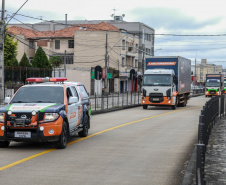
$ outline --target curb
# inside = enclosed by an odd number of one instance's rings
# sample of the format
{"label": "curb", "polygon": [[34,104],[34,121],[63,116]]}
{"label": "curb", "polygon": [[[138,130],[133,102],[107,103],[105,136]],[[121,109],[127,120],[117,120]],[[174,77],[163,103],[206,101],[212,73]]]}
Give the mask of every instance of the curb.
{"label": "curb", "polygon": [[192,155],[189,161],[186,169],[185,172],[182,183],[181,185],[192,185],[193,181],[193,177],[195,173],[196,175],[195,171],[196,167],[196,157],[197,151],[197,147],[196,145],[193,151]]}

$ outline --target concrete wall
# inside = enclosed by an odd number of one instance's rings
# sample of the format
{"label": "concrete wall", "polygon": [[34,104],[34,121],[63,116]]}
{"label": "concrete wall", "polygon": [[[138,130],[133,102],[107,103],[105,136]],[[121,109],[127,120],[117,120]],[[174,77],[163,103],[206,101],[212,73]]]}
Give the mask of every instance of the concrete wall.
{"label": "concrete wall", "polygon": [[91,69],[89,68],[66,68],[66,76],[68,80],[68,81],[81,82],[85,85],[87,91],[90,93],[91,82],[90,78],[91,74]]}
{"label": "concrete wall", "polygon": [[18,42],[17,59],[19,63],[22,57],[25,52],[28,58],[30,57],[33,57],[35,53],[35,49],[33,49],[29,48],[29,40],[28,40],[23,36],[25,35],[17,35],[14,40],[16,41],[17,40]]}

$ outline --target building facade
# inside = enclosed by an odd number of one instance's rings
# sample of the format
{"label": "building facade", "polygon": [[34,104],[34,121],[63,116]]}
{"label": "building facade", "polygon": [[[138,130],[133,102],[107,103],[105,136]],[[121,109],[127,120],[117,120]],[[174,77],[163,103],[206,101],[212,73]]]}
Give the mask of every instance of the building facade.
{"label": "building facade", "polygon": [[[35,30],[40,31],[56,31],[72,26],[84,24],[88,25],[89,24],[98,24],[102,22],[105,22],[115,26],[116,27],[120,30],[124,30],[128,33],[137,35],[139,39],[138,45],[134,45],[138,50],[138,59],[137,61],[139,74],[143,75],[144,71],[145,59],[150,56],[154,56],[154,40],[155,30],[149,26],[143,23],[139,22],[127,22],[123,20],[124,16],[114,16],[113,14],[113,20],[66,20],[46,21],[34,24],[9,24],[9,28],[11,26],[18,26]],[[123,45],[120,46],[123,47]]]}
{"label": "building facade", "polygon": [[206,80],[206,74],[217,74],[222,73],[222,65],[209,64],[207,63],[207,59],[201,59],[201,63],[200,64],[192,65],[192,72],[195,77],[196,75],[196,80],[195,85],[204,85],[204,84]]}
{"label": "building facade", "polygon": [[111,24],[102,22],[98,24],[81,24],[78,26],[73,26],[55,31],[36,31],[31,29],[15,26],[10,27],[8,30],[11,34],[15,35],[15,39],[18,40],[18,54],[17,58],[19,62],[25,52],[31,63],[37,49],[40,45],[44,50],[48,57],[55,56],[61,56],[63,63],[61,64],[61,68],[65,68],[66,76],[69,80],[83,82],[86,86],[91,95],[95,92],[101,92],[104,87],[105,81],[105,75],[102,76],[101,85],[98,86],[96,80],[91,78],[92,70],[97,66],[101,66],[103,69],[103,73],[105,73],[105,67],[107,67],[109,71],[107,71],[107,89],[103,89],[107,92],[121,92],[137,90],[137,80],[130,80],[129,75],[131,69],[134,69],[138,75],[138,60],[139,50],[137,49],[139,44],[139,38],[137,35],[128,33],[124,30],[121,30]]}

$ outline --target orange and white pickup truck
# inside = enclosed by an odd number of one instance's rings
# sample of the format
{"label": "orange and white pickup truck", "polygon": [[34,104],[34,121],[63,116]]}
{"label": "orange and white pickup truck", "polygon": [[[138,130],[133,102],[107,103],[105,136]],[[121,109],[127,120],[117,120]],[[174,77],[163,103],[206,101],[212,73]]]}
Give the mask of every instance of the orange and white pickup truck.
{"label": "orange and white pickup truck", "polygon": [[79,82],[68,82],[66,78],[50,78],[28,78],[27,82],[31,84],[22,86],[14,95],[12,98],[6,97],[5,102],[9,104],[0,108],[0,147],[8,147],[11,141],[28,142],[56,142],[56,147],[62,149],[66,147],[69,137],[78,133],[79,136],[86,137],[88,134],[88,129],[90,128],[91,108],[90,100],[87,92],[83,84]]}

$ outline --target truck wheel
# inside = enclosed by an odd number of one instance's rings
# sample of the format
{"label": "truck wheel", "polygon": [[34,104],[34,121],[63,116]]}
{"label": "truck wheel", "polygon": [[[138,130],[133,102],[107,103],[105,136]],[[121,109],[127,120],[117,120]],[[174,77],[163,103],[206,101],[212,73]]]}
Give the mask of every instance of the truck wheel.
{"label": "truck wheel", "polygon": [[83,130],[79,132],[78,133],[80,137],[86,137],[88,135],[89,121],[87,114],[86,113],[84,120],[83,127],[82,125]]}
{"label": "truck wheel", "polygon": [[184,102],[180,104],[182,106],[180,107],[185,107],[187,103],[187,101],[188,100],[184,99]]}
{"label": "truck wheel", "polygon": [[178,101],[177,97],[176,100],[175,105],[172,105],[172,109],[175,110],[177,106],[178,102]]}
{"label": "truck wheel", "polygon": [[66,123],[64,120],[62,127],[62,129],[60,137],[56,144],[56,148],[61,149],[62,149],[66,148],[68,139],[68,128]]}
{"label": "truck wheel", "polygon": [[6,141],[0,141],[0,148],[5,148],[9,146],[10,142]]}
{"label": "truck wheel", "polygon": [[147,109],[148,106],[147,105],[143,105],[143,109]]}

